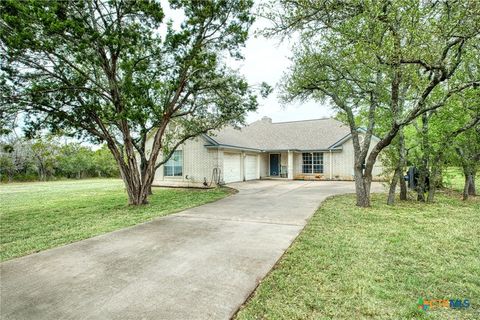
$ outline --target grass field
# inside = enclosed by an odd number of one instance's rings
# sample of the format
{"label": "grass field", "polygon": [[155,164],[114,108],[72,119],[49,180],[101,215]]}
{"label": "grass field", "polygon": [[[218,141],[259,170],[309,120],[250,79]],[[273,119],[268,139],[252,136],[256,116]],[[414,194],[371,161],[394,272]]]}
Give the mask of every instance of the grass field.
{"label": "grass field", "polygon": [[[237,315],[236,319],[480,319],[480,199],[472,199],[467,202],[461,201],[458,193],[447,195],[440,193],[435,204],[422,204],[414,202],[398,202],[394,208],[385,205],[386,195],[373,195],[372,208],[364,209],[355,207],[353,195],[338,196],[327,200],[315,214],[303,231]],[[472,306],[464,310],[441,309],[426,311],[419,310],[417,305],[418,299],[469,299]]]}
{"label": "grass field", "polygon": [[0,260],[2,261],[76,241],[125,227],[133,225],[191,207],[199,205],[219,199],[230,193],[229,189],[212,189],[208,190],[192,189],[166,189],[154,188],[149,204],[138,208],[127,206],[127,198],[122,181],[114,179],[96,179],[90,180],[4,184],[0,186]]}

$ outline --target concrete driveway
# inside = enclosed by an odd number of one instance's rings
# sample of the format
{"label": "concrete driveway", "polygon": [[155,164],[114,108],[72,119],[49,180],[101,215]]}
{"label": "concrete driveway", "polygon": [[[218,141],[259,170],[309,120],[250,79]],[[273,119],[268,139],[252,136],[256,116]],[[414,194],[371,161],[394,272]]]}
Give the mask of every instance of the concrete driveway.
{"label": "concrete driveway", "polygon": [[355,186],[349,182],[328,182],[280,181],[269,180],[232,184],[240,193],[216,202],[191,209],[136,226],[2,263],[1,268],[1,297],[0,314],[3,319],[228,319],[245,300],[293,241],[323,199],[330,195],[353,192]]}

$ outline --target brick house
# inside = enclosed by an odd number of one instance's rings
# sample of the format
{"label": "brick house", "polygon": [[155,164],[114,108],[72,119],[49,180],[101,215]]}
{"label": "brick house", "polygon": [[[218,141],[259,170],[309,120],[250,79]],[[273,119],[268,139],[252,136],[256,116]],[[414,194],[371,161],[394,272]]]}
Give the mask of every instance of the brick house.
{"label": "brick house", "polygon": [[[211,185],[258,179],[283,179],[322,180],[353,180],[353,170],[354,158],[353,145],[349,127],[334,119],[330,118],[311,120],[273,123],[270,118],[265,117],[239,129],[228,127],[208,135],[204,135],[187,141],[177,149],[171,159],[156,171],[154,185],[169,186],[198,186]],[[379,179],[382,169],[380,165],[376,165],[373,172],[374,178]],[[373,146],[378,140],[374,137],[371,142]]]}

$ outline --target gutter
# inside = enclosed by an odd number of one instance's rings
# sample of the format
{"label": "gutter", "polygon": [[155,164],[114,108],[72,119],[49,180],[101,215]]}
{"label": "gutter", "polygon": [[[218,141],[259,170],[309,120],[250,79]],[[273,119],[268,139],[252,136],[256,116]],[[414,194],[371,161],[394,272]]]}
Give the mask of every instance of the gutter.
{"label": "gutter", "polygon": [[206,141],[207,140],[210,143],[214,145],[219,145],[217,141],[216,141],[212,138],[206,134],[202,134],[202,135]]}
{"label": "gutter", "polygon": [[331,148],[327,149],[265,149],[265,150],[253,148],[243,147],[225,144],[219,144],[213,145],[209,144],[207,145],[203,145],[207,148],[223,148],[241,150],[247,150],[264,153],[281,152],[286,152],[290,151],[297,152],[340,152],[343,150],[342,147]]}
{"label": "gutter", "polygon": [[242,147],[232,145],[222,144],[218,144],[214,145],[205,145],[206,148],[222,148],[240,150],[247,150],[255,152],[263,152],[263,150],[258,149],[254,148]]}

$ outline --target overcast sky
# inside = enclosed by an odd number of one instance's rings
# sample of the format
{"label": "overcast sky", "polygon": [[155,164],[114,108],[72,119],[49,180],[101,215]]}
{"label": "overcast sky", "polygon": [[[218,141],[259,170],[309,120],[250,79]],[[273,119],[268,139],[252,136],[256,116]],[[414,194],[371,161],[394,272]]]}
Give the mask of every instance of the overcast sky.
{"label": "overcast sky", "polygon": [[[311,119],[333,116],[332,108],[312,101],[305,103],[290,104],[282,106],[278,98],[278,89],[276,86],[280,80],[283,74],[288,68],[290,64],[290,44],[286,43],[279,43],[279,39],[267,39],[261,36],[257,37],[251,36],[247,42],[244,50],[245,56],[245,60],[239,63],[239,71],[246,77],[250,84],[258,84],[264,81],[275,88],[271,95],[266,99],[259,99],[260,104],[257,112],[249,114],[247,120],[249,123],[259,119],[264,116],[272,118],[274,122]],[[253,26],[252,31],[254,31],[265,26],[268,22],[262,19],[257,19]]]}
{"label": "overcast sky", "polygon": [[[275,122],[311,119],[333,116],[332,108],[315,102],[299,103],[282,106],[278,98],[278,93],[277,85],[283,74],[288,68],[290,64],[290,45],[287,43],[280,43],[278,39],[267,39],[260,36],[255,38],[254,33],[258,30],[267,26],[269,23],[266,19],[257,18],[251,29],[251,35],[244,49],[245,60],[228,64],[240,71],[247,79],[250,85],[258,85],[265,81],[275,89],[266,100],[259,97],[259,106],[257,112],[249,113],[247,119],[247,124],[257,120],[265,116],[269,116]],[[172,19],[175,27],[179,27],[184,17],[182,12],[178,10],[173,10],[169,8],[168,1],[162,0],[163,7],[167,19]]]}

